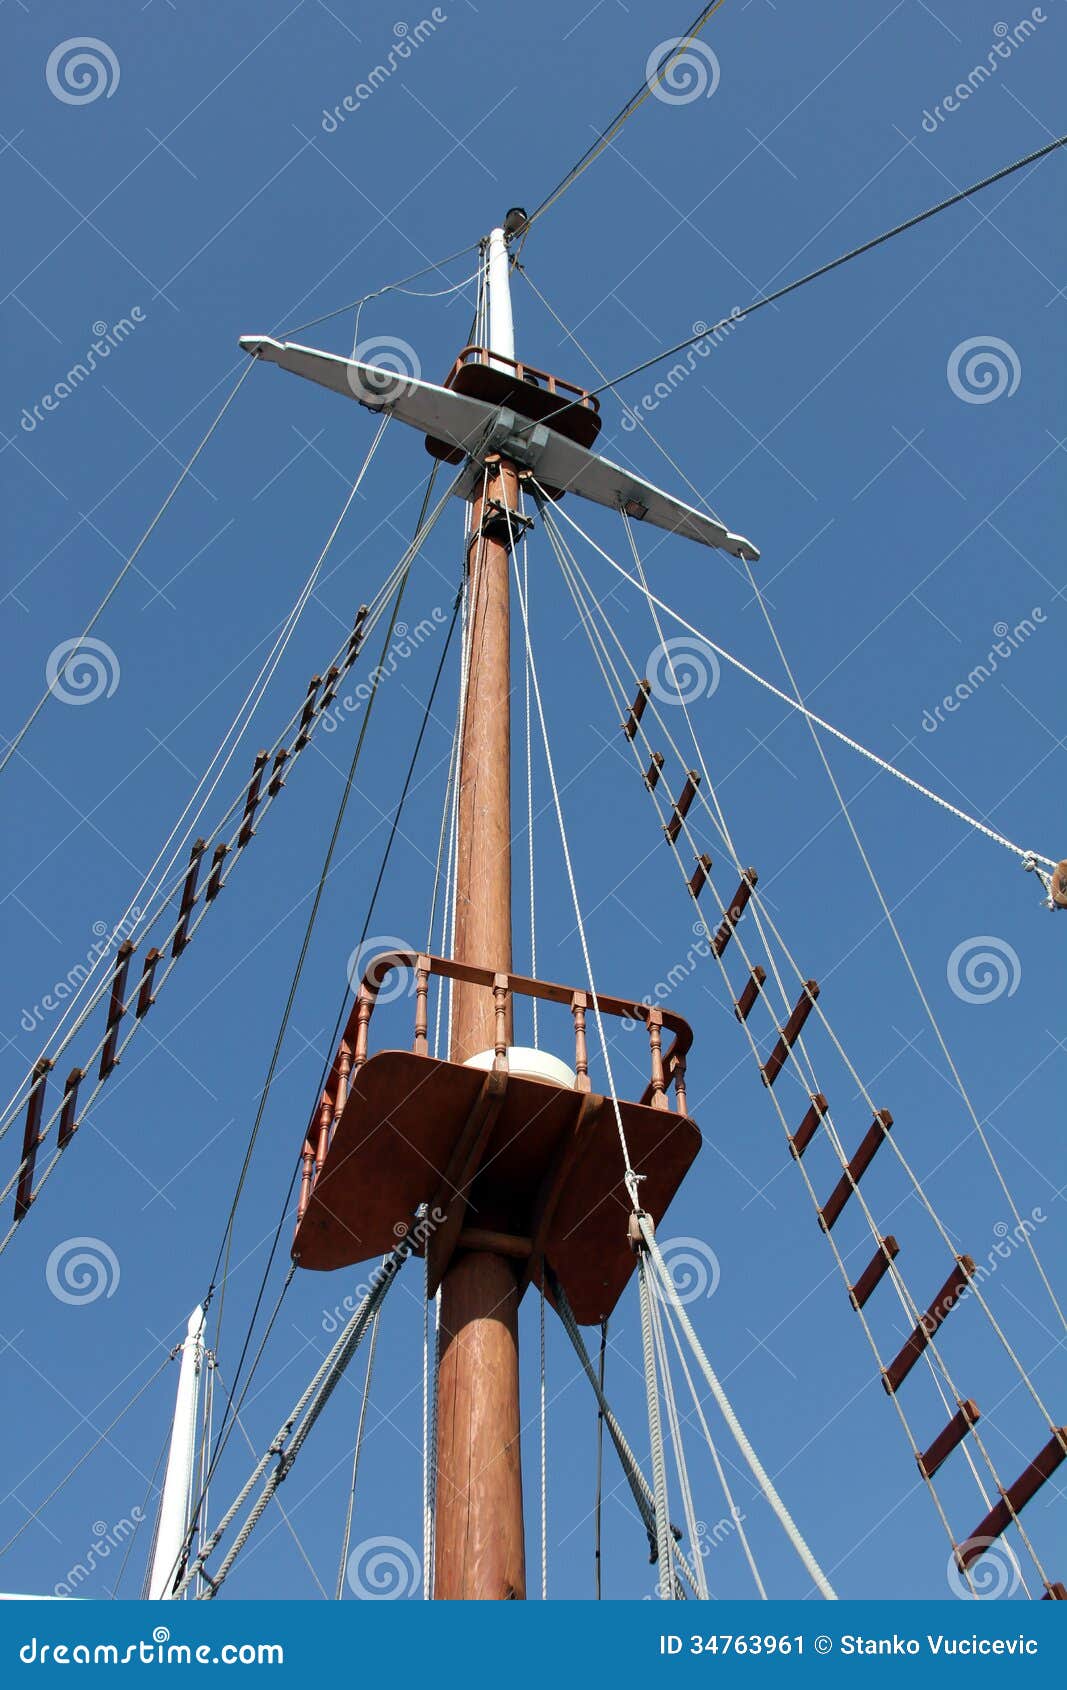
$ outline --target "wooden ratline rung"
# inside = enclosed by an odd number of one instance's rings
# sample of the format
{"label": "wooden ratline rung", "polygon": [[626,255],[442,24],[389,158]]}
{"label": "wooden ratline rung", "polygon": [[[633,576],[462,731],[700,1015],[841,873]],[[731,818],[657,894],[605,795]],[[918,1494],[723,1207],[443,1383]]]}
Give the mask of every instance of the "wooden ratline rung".
{"label": "wooden ratline rung", "polygon": [[343,671],[336,665],[332,665],[324,678],[324,688],[318,704],[318,710],[320,714],[329,708],[336,696],[338,682]]}
{"label": "wooden ratline rung", "polygon": [[651,755],[650,765],[644,776],[644,781],[650,792],[657,786],[664,763],[664,755],[654,751]]}
{"label": "wooden ratline rung", "polygon": [[628,740],[633,740],[644,712],[651,689],[650,682],[646,677],[638,681],[638,689],[634,702],[630,707],[627,718],[622,724],[622,729]]}
{"label": "wooden ratline rung", "polygon": [[856,1281],[850,1288],[849,1295],[854,1308],[858,1310],[864,1306],[880,1282],[899,1253],[899,1243],[893,1235],[887,1235],[878,1239],[878,1247],[870,1262]]}
{"label": "wooden ratline rung", "polygon": [[78,1126],[77,1115],[77,1101],[79,1087],[85,1071],[78,1067],[71,1069],[65,1085],[63,1103],[58,1127],[57,1144],[58,1149],[62,1150],[71,1139]]}
{"label": "wooden ratline rung", "polygon": [[213,853],[210,873],[205,892],[205,902],[209,904],[215,899],[222,888],[222,871],[225,859],[230,847],[224,842],[218,842]]}
{"label": "wooden ratline rung", "polygon": [[52,1059],[42,1058],[35,1064],[30,1092],[28,1097],[21,1166],[15,1199],[14,1218],[17,1223],[24,1217],[33,1200],[33,1184],[36,1155],[40,1140],[40,1130],[48,1075],[54,1065]]}
{"label": "wooden ratline rung", "polygon": [[750,977],[734,1005],[735,1016],[741,1021],[746,1021],[758,998],[766,979],[766,971],[757,964],[751,971]]}
{"label": "wooden ratline rung", "polygon": [[769,1087],[774,1084],[819,995],[820,989],[817,981],[809,980],[804,983],[802,990],[785,1026],[780,1031],[780,1037],[761,1070],[763,1081]]}
{"label": "wooden ratline rung", "polygon": [[674,812],[670,821],[663,828],[669,843],[674,844],[681,830],[682,823],[690,808],[700,783],[699,771],[689,770],[682,791],[672,807]]}
{"label": "wooden ratline rung", "polygon": [[290,755],[288,748],[282,747],[275,754],[271,776],[267,789],[268,797],[275,798],[285,784],[284,775],[284,766]]}
{"label": "wooden ratline rung", "polygon": [[975,1264],[969,1256],[964,1255],[956,1258],[956,1264],[928,1310],[922,1317],[896,1357],[883,1374],[883,1383],[889,1393],[894,1393],[920,1358],[931,1339],[964,1292],[975,1269]]}
{"label": "wooden ratline rung", "polygon": [[1067,1453],[1067,1427],[1053,1428],[1053,1436],[1015,1482],[1002,1496],[967,1540],[955,1548],[956,1560],[961,1570],[965,1570],[989,1548],[991,1542],[1002,1534],[1010,1522],[1037,1493],[1059,1466]]}
{"label": "wooden ratline rung", "polygon": [[130,961],[135,948],[132,941],[124,940],[117,950],[109,1004],[105,1038],[100,1061],[99,1078],[104,1081],[117,1064],[117,1052],[121,1021],[126,1011],[125,996],[126,984]]}
{"label": "wooden ratline rung", "polygon": [[369,607],[365,604],[358,606],[353,628],[342,664],[343,670],[347,671],[358,655],[361,648],[364,636],[364,627]]}
{"label": "wooden ratline rung", "polygon": [[690,893],[694,899],[698,899],[712,868],[712,858],[706,853],[702,853],[697,857],[695,869],[688,883]]}
{"label": "wooden ratline rung", "polygon": [[155,1001],[152,991],[154,975],[162,953],[158,948],[152,947],[145,955],[139,992],[135,1011],[137,1019],[142,1018]]}
{"label": "wooden ratline rung", "polygon": [[826,1231],[830,1231],[838,1219],[854,1189],[870,1165],[878,1149],[893,1126],[893,1118],[889,1110],[880,1110],[875,1115],[871,1126],[827,1202],[819,1212],[820,1220]]}
{"label": "wooden ratline rung", "polygon": [[[306,695],[300,718],[298,735],[294,744],[294,751],[299,751],[307,744],[310,736],[310,723],[315,713],[318,691],[322,683],[322,676],[314,674],[308,684]],[[264,751],[261,755],[265,761],[267,755]]]}
{"label": "wooden ratline rung", "polygon": [[1061,1582],[1046,1582],[1045,1593],[1041,1600],[1067,1600],[1067,1585]]}
{"label": "wooden ratline rung", "polygon": [[172,945],[172,955],[175,959],[180,956],[188,943],[188,931],[190,919],[195,902],[200,863],[206,848],[206,841],[198,838],[191,848],[189,865],[183,887],[179,909],[179,918]]}
{"label": "wooden ratline rung", "polygon": [[712,941],[712,951],[716,957],[721,957],[749,901],[753,889],[758,882],[758,874],[754,868],[750,867],[743,871],[743,876],[732,903],[724,913],[722,921]]}
{"label": "wooden ratline rung", "polygon": [[246,798],[244,813],[241,828],[238,835],[237,844],[239,848],[243,848],[253,836],[253,817],[260,801],[260,792],[263,770],[268,758],[268,751],[260,750],[256,756]]}
{"label": "wooden ratline rung", "polygon": [[829,1106],[825,1096],[820,1093],[809,1094],[810,1105],[795,1134],[790,1137],[789,1141],[791,1152],[796,1159],[802,1157],[809,1145],[821,1121],[828,1112]]}
{"label": "wooden ratline rung", "polygon": [[921,1474],[931,1480],[946,1460],[980,1418],[980,1412],[973,1400],[959,1401],[958,1411],[926,1450],[915,1457]]}

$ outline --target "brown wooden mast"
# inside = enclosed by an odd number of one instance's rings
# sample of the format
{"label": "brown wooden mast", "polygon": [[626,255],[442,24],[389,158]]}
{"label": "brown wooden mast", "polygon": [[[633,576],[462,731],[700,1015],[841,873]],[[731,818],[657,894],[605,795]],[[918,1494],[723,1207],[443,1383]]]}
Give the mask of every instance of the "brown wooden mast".
{"label": "brown wooden mast", "polygon": [[[516,1272],[511,1260],[490,1250],[456,1252],[441,1284],[441,1348],[439,1380],[435,1598],[498,1600],[526,1597],[521,1475]],[[510,659],[510,557],[506,524],[497,507],[517,507],[517,479],[514,466],[504,459],[491,467],[488,488],[473,499],[468,565],[472,594],[469,627],[470,660],[460,761],[457,847],[455,959],[483,963],[506,973],[511,967]],[[450,1057],[459,1063],[496,1044],[494,999],[485,987],[455,982]]]}

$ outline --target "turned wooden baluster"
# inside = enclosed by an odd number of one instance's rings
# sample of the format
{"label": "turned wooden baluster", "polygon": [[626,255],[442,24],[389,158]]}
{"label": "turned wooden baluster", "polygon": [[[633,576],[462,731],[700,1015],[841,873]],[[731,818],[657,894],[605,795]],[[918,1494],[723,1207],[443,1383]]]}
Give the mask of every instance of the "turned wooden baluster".
{"label": "turned wooden baluster", "polygon": [[588,1053],[586,1031],[587,994],[582,991],[575,991],[572,996],[571,1008],[574,1021],[575,1041],[575,1065],[576,1075],[575,1090],[582,1093],[589,1093],[591,1088],[588,1072]]}
{"label": "turned wooden baluster", "polygon": [[662,1028],[663,1022],[662,1011],[654,1006],[648,1010],[648,1025],[651,1060],[651,1084],[652,1090],[651,1107],[659,1109],[669,1109],[669,1102],[666,1096],[666,1084],[662,1052]]}
{"label": "turned wooden baluster", "polygon": [[330,1129],[333,1118],[333,1106],[328,1092],[324,1090],[319,1108],[317,1141],[315,1155],[315,1172],[317,1177],[324,1163],[329,1144]]}
{"label": "turned wooden baluster", "polygon": [[355,1041],[351,1074],[353,1079],[367,1060],[368,1049],[369,1022],[374,1006],[374,996],[366,985],[360,985],[357,1001],[357,1016]]}
{"label": "turned wooden baluster", "polygon": [[683,1116],[687,1116],[686,1065],[684,1057],[676,1056],[673,1061],[672,1065],[677,1104],[677,1112]]}
{"label": "turned wooden baluster", "polygon": [[507,974],[498,973],[494,975],[493,990],[495,1010],[495,1069],[507,1071],[508,1064],[507,1057],[508,1042],[507,1035],[507,1017],[509,993],[509,978]]}
{"label": "turned wooden baluster", "polygon": [[416,1004],[414,1053],[424,1056],[428,1055],[428,996],[430,976],[430,960],[428,956],[419,954],[416,963]]}
{"label": "turned wooden baluster", "polygon": [[315,1150],[310,1132],[305,1139],[301,1159],[301,1185],[298,1203],[297,1222],[298,1227],[303,1218],[309,1202],[315,1175]]}
{"label": "turned wooden baluster", "polygon": [[348,1098],[349,1082],[353,1059],[351,1047],[342,1039],[336,1062],[336,1071],[337,1077],[333,1108],[331,1138],[344,1110]]}

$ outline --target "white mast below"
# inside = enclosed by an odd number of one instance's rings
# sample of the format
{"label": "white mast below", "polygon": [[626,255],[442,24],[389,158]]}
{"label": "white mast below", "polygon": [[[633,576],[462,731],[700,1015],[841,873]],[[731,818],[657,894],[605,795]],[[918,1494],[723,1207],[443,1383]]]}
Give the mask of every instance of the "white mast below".
{"label": "white mast below", "polygon": [[149,1600],[169,1599],[182,1556],[188,1527],[196,1437],[200,1374],[204,1356],[202,1339],[205,1317],[204,1307],[197,1307],[190,1316],[182,1349],[172,1433],[161,1499],[155,1547],[148,1589]]}

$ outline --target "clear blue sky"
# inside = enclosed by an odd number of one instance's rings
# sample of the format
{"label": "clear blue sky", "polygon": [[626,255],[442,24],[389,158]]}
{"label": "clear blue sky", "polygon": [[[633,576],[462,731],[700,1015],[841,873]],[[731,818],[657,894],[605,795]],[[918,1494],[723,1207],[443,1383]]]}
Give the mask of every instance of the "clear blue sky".
{"label": "clear blue sky", "polygon": [[[694,0],[662,7],[446,4],[440,23],[343,123],[322,122],[423,15],[312,1],[43,5],[5,6],[4,274],[6,591],[2,726],[10,735],[42,691],[48,654],[78,633],[236,377],[239,333],[282,331],[478,239],[512,204],[539,201],[641,79],[652,49],[688,25]],[[1055,157],[741,325],[648,419],[663,445],[727,522],[761,546],[760,575],[799,684],[816,710],[1025,847],[1067,856],[1063,790],[1063,157]],[[800,10],[728,0],[706,30],[721,73],[712,97],[645,104],[623,135],[537,227],[523,252],[531,277],[610,374],[1046,141],[1062,129],[1063,5],[1046,0],[1034,36],[998,59],[1002,6],[824,1]],[[10,1412],[0,1538],[17,1529],[146,1377],[206,1288],[357,724],[310,752],[6,1258],[0,1384]],[[80,709],[51,700],[6,774],[0,1006],[6,1096],[50,1035],[27,1014],[121,913],[207,761],[333,522],[374,425],[355,405],[266,369],[257,370],[97,628],[121,671],[114,693]],[[671,998],[696,1027],[690,1098],[706,1147],[661,1235],[699,1239],[721,1262],[719,1289],[690,1310],[759,1450],[842,1595],[945,1595],[947,1545],[711,964],[701,964]],[[727,669],[693,713],[742,857],[756,865],[777,922],[961,1249],[985,1262],[1009,1217],[801,720]],[[1010,855],[836,744],[828,752],[934,1009],[1023,1214],[1042,1213],[1035,1242],[1063,1288],[1063,924]],[[532,546],[533,627],[597,978],[605,990],[648,993],[692,945],[690,914],[543,538]],[[386,684],[240,1215],[220,1367],[231,1375],[395,802],[440,647],[436,636]],[[393,427],[222,792],[229,794],[403,549],[427,467],[420,442]],[[48,1590],[86,1555],[94,1531],[139,1507],[171,1413],[172,1369],[19,1541],[0,1571],[5,1589]],[[388,1305],[353,1537],[420,1540],[419,1285],[413,1273]],[[548,1343],[550,1594],[590,1595],[593,1411],[561,1332]],[[645,541],[656,591],[776,684],[782,667],[745,580],[718,554]],[[1040,1414],[973,1303],[951,1317],[943,1346],[955,1379],[985,1412],[989,1450],[1010,1481],[1049,1436]],[[302,1542],[331,1590],[361,1375],[353,1371],[283,1493]],[[371,931],[422,939],[449,737],[450,692],[427,737],[416,790]],[[257,1447],[269,1439],[326,1345],[323,1318],[359,1276],[297,1277],[245,1417]],[[1011,1253],[986,1291],[1054,1417],[1067,1418],[1056,1317],[1023,1250]],[[886,1151],[863,1186],[920,1302],[933,1297],[950,1263]],[[436,301],[392,295],[365,308],[360,337],[400,337],[442,376],[468,332],[471,289]],[[537,823],[541,971],[577,983],[583,972],[550,812]],[[297,1599],[317,1591],[282,1522],[268,1518],[230,1584],[234,1594]],[[120,1264],[115,1294],[73,1307],[48,1291],[49,1254],[80,1235],[103,1240]],[[88,33],[111,48],[110,93],[81,104],[55,97],[45,72],[54,47]],[[606,1505],[606,1592],[636,1599],[654,1591],[639,1527],[616,1490]],[[628,1296],[614,1325],[608,1387],[637,1447],[645,1448],[636,1302]],[[450,604],[461,560],[458,508],[443,521],[411,579],[410,618]],[[1006,957],[1014,988],[974,1004],[952,993],[946,970],[956,947],[988,934]],[[516,283],[518,346],[534,362],[581,381],[589,370],[526,287]],[[773,1594],[809,1590],[766,1508],[734,1474],[755,1547]],[[864,1105],[822,1031],[811,1045],[847,1145],[867,1130]],[[604,449],[681,494],[684,485],[606,400]],[[1027,616],[1035,630],[932,732],[923,719]],[[70,396],[32,414],[100,333],[137,309],[133,330]],[[948,375],[966,342],[993,343],[1007,386],[997,398]],[[528,1489],[536,1497],[536,1307],[523,1307]],[[1026,1516],[1053,1578],[1067,1574],[1052,1485]],[[942,1489],[959,1536],[985,1512],[958,1453]],[[641,666],[657,637],[626,588],[611,601],[620,636]],[[751,1591],[735,1537],[707,1557],[716,1595]],[[914,1374],[906,1402],[922,1443],[946,1418],[927,1376]],[[698,1516],[711,1526],[726,1512],[701,1445],[691,1444]],[[870,1313],[887,1354],[904,1332],[884,1287]],[[853,1272],[870,1254],[857,1214],[837,1229]],[[943,97],[992,53],[997,70],[947,112]],[[248,1466],[235,1439],[211,1511],[228,1500]],[[335,351],[351,348],[350,315],[305,336]],[[621,557],[616,523],[568,504]],[[824,1146],[810,1158],[819,1189],[835,1178]],[[114,1556],[81,1593],[108,1595]],[[462,282],[466,259],[417,287]]]}

